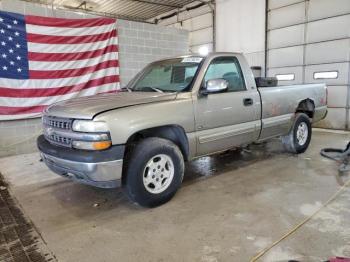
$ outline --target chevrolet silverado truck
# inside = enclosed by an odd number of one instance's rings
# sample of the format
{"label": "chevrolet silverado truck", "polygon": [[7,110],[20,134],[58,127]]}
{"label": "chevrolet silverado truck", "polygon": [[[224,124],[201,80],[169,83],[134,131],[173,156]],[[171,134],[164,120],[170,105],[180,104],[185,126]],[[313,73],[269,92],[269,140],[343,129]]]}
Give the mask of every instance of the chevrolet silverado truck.
{"label": "chevrolet silverado truck", "polygon": [[172,198],[182,183],[186,161],[280,136],[287,150],[296,154],[304,152],[309,145],[312,133],[311,124],[325,118],[327,111],[327,92],[325,84],[315,84],[284,86],[271,86],[269,79],[255,79],[251,70],[243,55],[236,53],[213,53],[206,56],[190,55],[166,59],[152,63],[139,73],[126,87],[115,93],[72,99],[57,103],[47,108],[43,113],[43,135],[38,137],[37,144],[44,162],[53,172],[75,181],[102,188],[112,188],[122,186],[130,199],[143,206],[152,207],[163,204]]}

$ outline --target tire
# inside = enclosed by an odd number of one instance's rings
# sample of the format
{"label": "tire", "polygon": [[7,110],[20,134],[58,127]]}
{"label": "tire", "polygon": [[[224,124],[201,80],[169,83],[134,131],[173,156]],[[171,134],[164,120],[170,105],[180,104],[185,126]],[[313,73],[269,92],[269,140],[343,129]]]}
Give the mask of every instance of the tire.
{"label": "tire", "polygon": [[184,174],[184,160],[181,152],[175,144],[168,140],[160,138],[146,138],[137,144],[132,151],[128,161],[126,171],[125,186],[124,188],[130,200],[144,207],[155,207],[163,204],[169,201],[175,194],[181,185]]}
{"label": "tire", "polygon": [[312,130],[310,118],[305,114],[303,113],[298,113],[295,118],[292,128],[287,136],[283,136],[282,138],[282,142],[286,150],[293,153],[297,154],[304,153],[307,149],[310,143],[312,134]]}

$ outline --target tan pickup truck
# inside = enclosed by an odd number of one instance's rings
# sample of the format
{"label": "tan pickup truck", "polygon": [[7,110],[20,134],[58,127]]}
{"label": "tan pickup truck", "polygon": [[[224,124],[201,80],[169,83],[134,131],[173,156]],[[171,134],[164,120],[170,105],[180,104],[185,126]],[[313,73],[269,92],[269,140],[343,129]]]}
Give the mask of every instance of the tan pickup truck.
{"label": "tan pickup truck", "polygon": [[43,116],[43,126],[44,134],[38,137],[37,144],[43,160],[50,169],[60,175],[85,184],[106,188],[122,186],[131,200],[143,206],[156,206],[166,202],[172,198],[182,183],[184,172],[184,162],[203,156],[275,137],[280,137],[288,150],[295,153],[301,153],[306,150],[310,142],[312,130],[311,124],[325,118],[327,111],[327,92],[325,84],[316,84],[285,86],[272,86],[267,79],[255,79],[243,55],[235,53],[212,53],[205,57],[191,55],[162,60],[150,64],[135,77],[121,92],[69,100],[55,104],[46,109]]}

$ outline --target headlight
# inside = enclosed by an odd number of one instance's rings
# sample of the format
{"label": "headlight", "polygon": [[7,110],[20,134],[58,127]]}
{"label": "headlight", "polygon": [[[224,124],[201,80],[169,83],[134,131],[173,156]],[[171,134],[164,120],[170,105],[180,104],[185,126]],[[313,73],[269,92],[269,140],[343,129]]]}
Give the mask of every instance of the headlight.
{"label": "headlight", "polygon": [[78,132],[82,133],[74,133],[78,135],[73,140],[72,144],[73,148],[85,150],[103,150],[109,148],[112,144],[110,139],[108,127],[106,123],[102,121],[80,120],[74,120],[72,126],[72,130]]}
{"label": "headlight", "polygon": [[96,142],[78,141],[73,141],[72,146],[77,149],[88,150],[103,150],[109,148],[111,145],[112,144],[111,141],[100,141]]}
{"label": "headlight", "polygon": [[82,120],[75,120],[73,123],[72,127],[73,131],[82,132],[109,132],[108,127],[106,123],[101,121]]}

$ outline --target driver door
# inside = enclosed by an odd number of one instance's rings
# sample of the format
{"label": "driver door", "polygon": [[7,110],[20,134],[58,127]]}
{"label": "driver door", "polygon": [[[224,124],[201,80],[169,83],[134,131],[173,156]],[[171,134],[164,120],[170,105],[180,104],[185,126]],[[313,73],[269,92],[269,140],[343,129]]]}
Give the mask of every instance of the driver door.
{"label": "driver door", "polygon": [[194,102],[196,122],[197,146],[197,155],[203,155],[220,151],[251,142],[256,139],[257,131],[260,125],[260,117],[257,108],[260,104],[260,99],[258,93],[255,89],[247,89],[238,59],[232,55],[225,57],[215,57],[210,63],[206,71],[201,88],[203,89],[208,80],[222,78],[228,82],[228,88],[225,92],[219,93],[212,93],[205,95],[201,95],[201,91]]}

